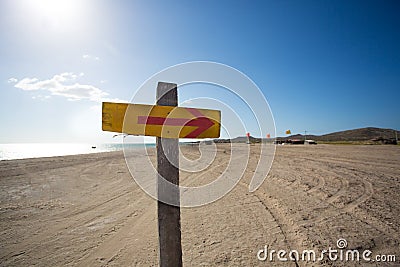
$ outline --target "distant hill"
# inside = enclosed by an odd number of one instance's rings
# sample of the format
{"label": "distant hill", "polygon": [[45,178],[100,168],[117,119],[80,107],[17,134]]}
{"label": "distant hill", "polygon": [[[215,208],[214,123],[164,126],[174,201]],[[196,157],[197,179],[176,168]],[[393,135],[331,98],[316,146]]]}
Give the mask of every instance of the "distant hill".
{"label": "distant hill", "polygon": [[[363,128],[341,131],[327,134],[323,135],[307,135],[305,139],[310,139],[323,142],[351,142],[358,141],[360,142],[365,141],[385,143],[390,143],[394,142],[395,138],[395,129],[388,129],[371,127],[367,127]],[[248,137],[242,136],[241,137],[237,137],[231,140],[227,139],[218,139],[214,141],[220,143],[233,142],[245,143]],[[300,134],[297,134],[286,137],[277,137],[277,140],[300,139],[304,139],[304,135]],[[253,143],[261,142],[261,139],[250,136],[250,142]],[[400,131],[397,131],[398,136],[400,139]]]}
{"label": "distant hill", "polygon": [[[245,136],[241,136],[233,139],[215,139],[214,142],[219,143],[246,143],[248,140],[248,138]],[[256,138],[251,136],[250,135],[249,140],[251,143],[259,143],[261,142],[261,138]]]}
{"label": "distant hill", "polygon": [[[337,132],[332,133],[319,136],[313,136],[314,140],[323,141],[368,141],[376,139],[395,139],[395,130],[391,129],[376,128],[372,127],[368,127],[366,128],[362,128],[356,129]],[[397,131],[399,138],[400,136],[400,131]]]}
{"label": "distant hill", "polygon": [[[307,139],[313,139],[317,141],[328,141],[332,142],[343,141],[361,141],[384,140],[390,140],[395,139],[395,130],[391,129],[386,129],[370,127],[363,128],[343,131],[326,134],[318,136],[319,135],[307,135]],[[302,135],[296,135],[296,138],[305,137]],[[400,132],[397,130],[398,136],[400,136]],[[294,138],[293,136],[288,138]]]}

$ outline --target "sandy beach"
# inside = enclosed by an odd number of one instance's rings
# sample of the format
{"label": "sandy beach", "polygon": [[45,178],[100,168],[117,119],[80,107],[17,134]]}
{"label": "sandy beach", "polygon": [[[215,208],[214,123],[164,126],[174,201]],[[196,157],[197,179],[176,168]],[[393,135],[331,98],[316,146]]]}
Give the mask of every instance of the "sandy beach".
{"label": "sandy beach", "polygon": [[[261,187],[254,193],[248,193],[248,184],[258,162],[257,144],[254,147],[244,176],[233,190],[219,201],[201,207],[181,209],[183,259],[184,266],[399,266],[400,254],[400,146],[348,146],[338,145],[278,146],[271,171]],[[0,161],[0,266],[158,266],[157,202],[142,191],[130,175],[122,151],[94,154],[4,161]],[[312,249],[319,251],[336,246],[339,238],[347,240],[347,249],[368,250],[373,252],[371,257],[378,254],[387,255],[397,254],[396,263],[360,262],[344,262],[324,260],[319,262],[298,262],[260,261],[257,257],[258,251],[264,248],[279,250],[301,250]],[[196,175],[181,173],[181,180],[184,185],[211,180],[224,170],[224,162],[228,162],[230,155],[224,152],[229,148],[229,144],[219,144],[217,157],[218,165]],[[197,158],[200,151],[195,147],[184,147],[183,152],[187,157]],[[154,147],[150,154],[155,161]],[[147,157],[140,154],[136,157]]]}

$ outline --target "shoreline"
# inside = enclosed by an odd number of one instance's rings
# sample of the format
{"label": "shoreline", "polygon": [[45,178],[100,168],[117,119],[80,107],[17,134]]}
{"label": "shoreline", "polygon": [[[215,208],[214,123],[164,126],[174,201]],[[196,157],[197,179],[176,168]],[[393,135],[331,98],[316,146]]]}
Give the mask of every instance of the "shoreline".
{"label": "shoreline", "polygon": [[[19,160],[23,160],[47,158],[54,158],[74,156],[79,156],[96,154],[107,153],[119,152],[123,152],[124,148],[120,148],[122,149],[107,151],[96,151],[85,153],[58,155],[41,156],[33,157],[16,158],[6,159],[8,158],[1,159],[0,157],[0,162],[9,161]],[[319,147],[324,146],[328,146],[345,147],[349,146],[370,147],[399,147],[400,145],[378,144],[355,143],[353,142],[346,143],[340,142],[335,143],[333,142],[322,142],[318,144]],[[296,144],[295,145],[291,144],[281,145],[283,144],[275,144],[275,148],[282,147],[299,147],[318,146],[316,145],[312,145],[304,144],[300,145]],[[180,147],[190,147],[192,143],[184,144],[186,143],[180,143]],[[148,148],[155,148],[156,144],[150,143],[145,145]],[[219,146],[224,145],[228,145],[231,143],[214,143]],[[258,146],[260,143],[252,143],[251,146]],[[133,147],[127,149],[141,149]],[[119,143],[115,145],[124,145]],[[41,143],[34,143],[39,145]],[[244,142],[243,145],[247,145]],[[269,142],[268,145],[272,145]],[[109,145],[108,143],[104,145]],[[234,143],[237,144],[239,143]]]}
{"label": "shoreline", "polygon": [[[95,146],[87,144],[79,143],[72,144],[64,143],[29,143],[25,144],[22,143],[18,144],[0,144],[0,161],[21,159],[53,157],[77,155],[81,155],[99,153],[118,151],[122,151],[125,149],[134,149],[141,148],[143,144],[130,144],[118,143],[100,144]],[[155,147],[155,144],[150,143],[143,146],[147,147]]]}

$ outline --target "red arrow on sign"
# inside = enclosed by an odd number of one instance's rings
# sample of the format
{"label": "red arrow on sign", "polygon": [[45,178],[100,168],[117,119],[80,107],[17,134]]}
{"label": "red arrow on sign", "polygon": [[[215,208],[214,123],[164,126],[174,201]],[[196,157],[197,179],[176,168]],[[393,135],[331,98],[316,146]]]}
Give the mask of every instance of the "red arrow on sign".
{"label": "red arrow on sign", "polygon": [[203,115],[199,110],[192,108],[184,108],[192,114],[197,117],[192,119],[180,118],[167,118],[163,117],[143,116],[138,116],[138,124],[158,125],[179,126],[194,126],[199,128],[194,130],[185,136],[185,138],[195,138],[215,124],[214,122],[208,118],[203,116]]}

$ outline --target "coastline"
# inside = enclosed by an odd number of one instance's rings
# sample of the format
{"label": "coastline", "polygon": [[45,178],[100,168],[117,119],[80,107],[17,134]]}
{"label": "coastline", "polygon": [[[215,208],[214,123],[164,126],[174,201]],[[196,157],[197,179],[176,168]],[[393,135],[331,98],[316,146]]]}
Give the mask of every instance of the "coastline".
{"label": "coastline", "polygon": [[155,144],[151,143],[142,144],[130,143],[108,143],[92,145],[85,143],[18,143],[16,144],[0,144],[0,161],[5,160],[51,157],[88,154],[108,152],[121,151],[124,149],[134,149],[141,148],[143,145],[147,147],[155,147]]}

